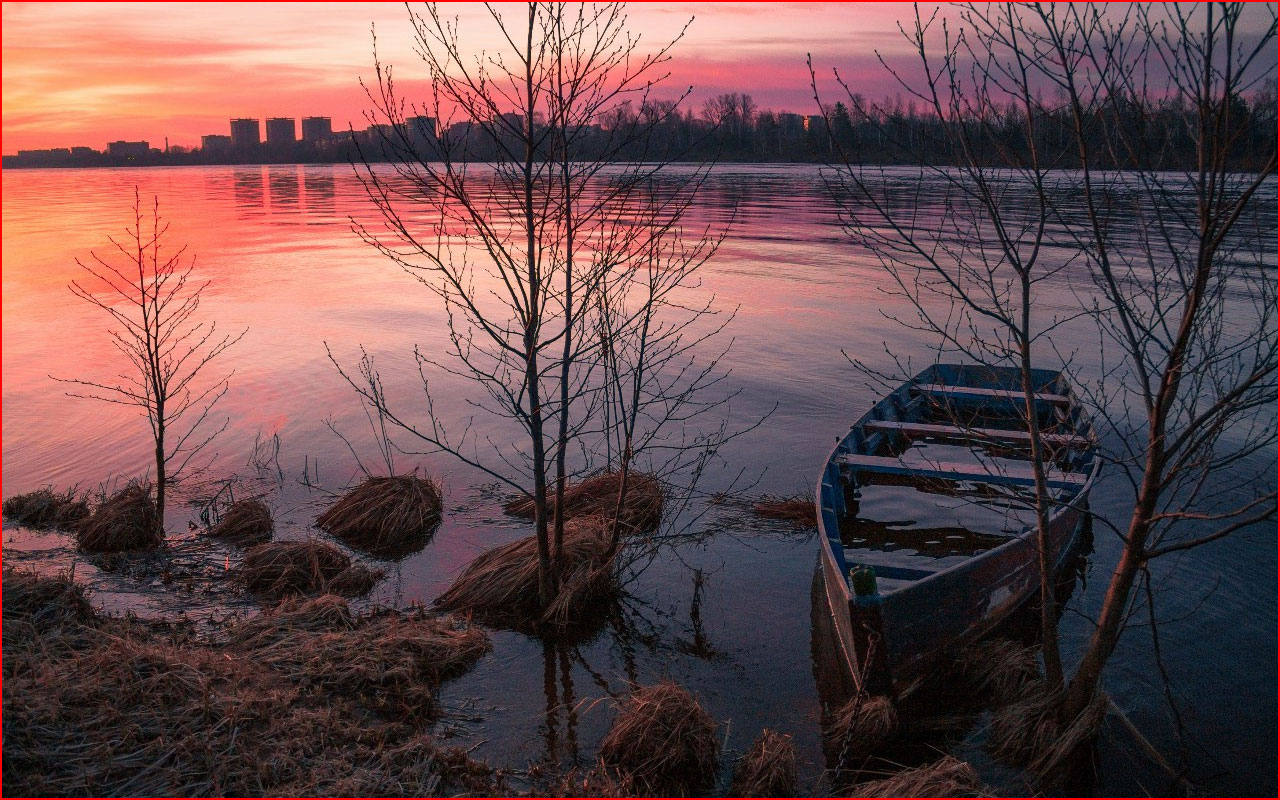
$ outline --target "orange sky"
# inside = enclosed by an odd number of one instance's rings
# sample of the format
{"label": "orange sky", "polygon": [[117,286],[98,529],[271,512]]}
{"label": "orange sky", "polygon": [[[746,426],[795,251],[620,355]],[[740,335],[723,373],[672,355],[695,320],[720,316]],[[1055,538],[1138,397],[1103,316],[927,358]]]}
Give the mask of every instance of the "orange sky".
{"label": "orange sky", "polygon": [[[362,112],[368,104],[357,81],[371,75],[370,24],[376,24],[381,52],[402,81],[421,73],[414,59],[405,8],[398,4],[318,3],[117,4],[3,3],[3,153],[22,149],[82,145],[102,149],[107,141],[145,139],[160,147],[168,135],[171,144],[196,145],[202,133],[227,133],[229,116],[332,116],[335,128],[364,127]],[[693,84],[696,108],[704,97],[723,91],[749,91],[761,107],[811,113],[805,53],[812,52],[818,65],[836,65],[865,82],[864,93],[874,97],[891,91],[890,83],[875,61],[874,50],[901,51],[897,20],[910,17],[910,4],[840,5],[836,4],[640,3],[629,6],[630,27],[650,42],[671,37],[691,15],[696,19],[672,64],[671,92]],[[479,6],[443,6],[461,17],[464,40],[479,48],[492,29]]]}

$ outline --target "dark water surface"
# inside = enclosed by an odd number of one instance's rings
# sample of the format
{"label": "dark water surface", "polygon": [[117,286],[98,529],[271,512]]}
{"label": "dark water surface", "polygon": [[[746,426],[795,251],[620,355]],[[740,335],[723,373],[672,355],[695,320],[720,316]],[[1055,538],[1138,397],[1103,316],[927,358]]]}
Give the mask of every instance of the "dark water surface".
{"label": "dark water surface", "polygon": [[[377,358],[391,401],[409,409],[423,405],[411,349],[442,353],[446,328],[437,298],[352,235],[349,216],[370,220],[371,208],[348,167],[324,165],[107,170],[6,171],[3,176],[3,457],[5,497],[47,484],[90,487],[147,469],[146,420],[116,407],[68,397],[49,377],[108,377],[118,358],[105,335],[105,316],[66,291],[76,263],[126,226],[135,183],[145,196],[159,195],[174,236],[199,256],[198,274],[213,281],[204,308],[229,329],[250,328],[228,359],[236,371],[221,411],[231,418],[206,477],[235,474],[270,491],[280,537],[320,535],[307,526],[331,496],[357,477],[355,459],[323,423],[327,417],[350,435],[364,459],[374,456],[359,403],[326,357],[325,342],[343,364],[355,364],[361,344]],[[695,692],[720,724],[730,752],[743,752],[764,726],[796,736],[805,783],[812,787],[824,767],[818,729],[821,706],[813,659],[810,593],[818,544],[785,524],[762,523],[733,506],[713,509],[701,525],[715,534],[663,554],[631,582],[623,620],[589,641],[554,648],[510,631],[493,633],[494,652],[444,690],[446,732],[492,763],[519,767],[548,758],[588,763],[613,714],[608,696],[625,692],[627,683],[671,676]],[[742,393],[732,406],[732,423],[744,424],[778,406],[766,424],[731,445],[702,488],[723,489],[743,467],[760,479],[754,493],[808,494],[834,438],[879,397],[840,354],[842,350],[889,369],[891,352],[928,361],[928,344],[880,315],[896,309],[878,264],[845,237],[816,170],[806,166],[737,166],[716,169],[695,211],[700,220],[737,218],[725,246],[703,272],[704,286],[725,308],[740,307],[726,364]],[[1276,786],[1276,547],[1274,526],[1259,526],[1171,561],[1160,573],[1161,646],[1186,728],[1193,783],[1209,793],[1275,794]],[[390,573],[368,602],[429,604],[477,552],[527,533],[499,510],[502,494],[445,456],[400,457],[400,470],[417,466],[442,479],[447,491],[445,523],[422,551],[382,566]],[[155,615],[181,609],[196,619],[250,607],[245,600],[161,582],[154,571],[110,572],[80,562],[76,574],[95,588],[98,605]],[[1110,665],[1106,689],[1165,752],[1179,752],[1147,630],[1134,628]],[[1077,589],[1064,621],[1064,650],[1079,650],[1118,546],[1102,531],[1083,588]],[[6,528],[3,545],[8,559],[62,569],[77,559],[69,537]],[[1164,790],[1152,771],[1119,744],[1103,744],[1103,794]],[[196,575],[222,569],[235,555],[181,534],[175,555]],[[1037,298],[1038,313],[1070,309],[1079,273],[1066,272]],[[444,416],[467,416],[467,386],[441,377],[436,408]],[[1123,521],[1124,484],[1104,479],[1092,497],[1094,509]],[[279,435],[279,455],[261,472],[247,463],[256,436]],[[175,502],[167,525],[184,532],[194,509]],[[1266,189],[1274,230],[1275,182]]]}

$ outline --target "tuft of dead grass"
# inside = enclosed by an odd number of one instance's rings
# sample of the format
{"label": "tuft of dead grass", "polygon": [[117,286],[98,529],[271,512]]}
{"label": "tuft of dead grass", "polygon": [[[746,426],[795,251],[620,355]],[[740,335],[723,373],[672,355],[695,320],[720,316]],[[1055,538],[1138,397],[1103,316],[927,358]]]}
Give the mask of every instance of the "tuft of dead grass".
{"label": "tuft of dead grass", "polygon": [[653,686],[637,688],[622,704],[617,717],[600,745],[599,756],[602,763],[623,775],[644,793],[666,796],[683,796],[703,794],[714,784],[719,753],[716,723],[688,691],[668,679]]}
{"label": "tuft of dead grass", "polygon": [[369,592],[382,574],[360,564],[354,564],[348,556],[334,546],[316,540],[272,542],[253,546],[246,551],[244,561],[237,571],[237,576],[249,591],[264,597],[278,599],[297,595],[322,594],[331,592],[353,596]]}
{"label": "tuft of dead grass", "polygon": [[249,659],[278,671],[306,691],[361,697],[368,706],[399,719],[414,721],[433,719],[440,712],[435,690],[442,681],[460,675],[491,648],[487,635],[459,619],[421,614],[382,613],[364,617],[353,617],[342,598],[326,596],[307,600],[286,599],[278,607],[233,626],[227,633],[231,646],[245,653]]}
{"label": "tuft of dead grass", "polygon": [[[64,578],[42,578],[9,570],[4,571],[5,627],[3,699],[5,725],[3,791],[8,796],[407,796],[503,793],[492,772],[459,750],[440,747],[415,723],[399,716],[400,709],[380,698],[390,681],[416,681],[421,691],[472,663],[484,636],[454,621],[353,619],[342,611],[337,597],[295,602],[254,623],[257,634],[226,645],[91,614],[81,603],[82,592]],[[347,645],[322,647],[320,653],[364,660],[344,667],[342,675],[309,677],[308,664],[285,658],[278,663],[258,655],[286,653],[299,626],[302,639],[312,644],[317,637],[352,637]],[[466,639],[466,657],[444,656],[440,648],[422,646],[423,639],[454,644]],[[21,623],[28,635],[12,637],[10,623]],[[359,648],[377,647],[376,655],[360,656]],[[380,659],[388,659],[392,670],[385,676]],[[390,688],[400,698],[408,695],[403,687]],[[406,673],[407,659],[421,665]]]}
{"label": "tuft of dead grass", "polygon": [[730,794],[736,797],[794,797],[796,790],[796,755],[794,745],[791,737],[766,728],[759,735],[746,755],[740,759],[735,769]]}
{"label": "tuft of dead grass", "polygon": [[1049,783],[1062,776],[1082,747],[1096,735],[1110,705],[1106,694],[1098,693],[1082,713],[1068,723],[1061,721],[1061,693],[1051,690],[1042,679],[1026,685],[1015,700],[994,710],[986,744],[987,749],[999,760],[1018,767],[1024,767]]}
{"label": "tuft of dead grass", "polygon": [[439,486],[433,480],[412,475],[368,478],[317,518],[315,525],[350,545],[380,557],[399,558],[418,550],[429,540],[441,518],[442,496]]}
{"label": "tuft of dead grass", "polygon": [[958,676],[977,696],[990,696],[995,704],[1005,704],[1014,701],[1026,687],[1041,677],[1036,647],[1023,645],[1010,639],[993,638],[981,641],[967,648],[956,658],[954,667]]}
{"label": "tuft of dead grass", "polygon": [[274,531],[273,515],[269,506],[260,499],[245,499],[236,502],[229,506],[216,524],[209,528],[208,535],[222,539],[237,546],[249,546],[270,541]]}
{"label": "tuft of dead grass", "polygon": [[163,545],[165,537],[162,520],[158,517],[157,509],[150,485],[144,482],[133,482],[104,500],[77,528],[77,540],[79,548],[88,552],[109,553],[156,548]]}
{"label": "tuft of dead grass", "polygon": [[1025,766],[1039,754],[1049,748],[1059,735],[1058,710],[1060,706],[1060,694],[1051,690],[1042,678],[1025,686],[1016,698],[994,709],[985,748],[998,760],[1016,766]]}
{"label": "tuft of dead grass", "polygon": [[538,576],[538,546],[536,536],[526,537],[486,552],[471,562],[445,593],[434,602],[441,609],[470,613],[493,624],[519,628],[535,625],[566,628],[596,617],[616,593],[615,554],[608,543],[608,532],[603,518],[593,516],[572,518],[565,526],[560,590],[552,602],[544,606],[539,597]]}
{"label": "tuft of dead grass", "polygon": [[894,797],[977,797],[988,796],[977,773],[972,766],[951,756],[946,756],[937,762],[905,770],[881,779],[854,785],[849,792],[849,797],[889,798]]}
{"label": "tuft of dead grass", "polygon": [[[621,487],[621,474],[617,472],[596,474],[578,483],[567,486],[564,493],[564,516],[566,520],[587,516],[596,516],[610,522],[617,516],[624,535],[647,532],[657,528],[661,520],[664,496],[660,481],[652,473],[628,472],[626,498],[619,514],[618,497]],[[509,514],[528,519],[534,518],[534,501],[530,498],[520,498],[504,504],[504,510]],[[548,516],[553,515],[555,507],[554,487],[548,489]]]}
{"label": "tuft of dead grass", "polygon": [[816,527],[816,512],[812,498],[798,496],[790,498],[777,498],[769,497],[763,498],[753,504],[753,513],[758,516],[766,518],[788,521],[801,526]]}
{"label": "tuft of dead grass", "polygon": [[57,530],[72,531],[90,515],[89,505],[83,496],[77,496],[72,488],[60,493],[49,487],[45,487],[29,493],[16,495],[5,500],[0,508],[5,519],[35,530]]}
{"label": "tuft of dead grass", "polygon": [[854,768],[886,744],[899,731],[900,721],[895,707],[889,698],[882,696],[870,696],[859,693],[831,716],[825,727],[826,733],[845,768]]}
{"label": "tuft of dead grass", "polygon": [[598,760],[594,765],[586,769],[573,768],[562,774],[551,785],[540,790],[550,797],[589,798],[617,798],[636,797],[638,793],[633,781],[628,776],[619,774]]}
{"label": "tuft of dead grass", "polygon": [[219,522],[209,529],[208,534],[240,546],[248,546],[269,542],[274,532],[274,522],[270,507],[260,499],[245,499],[233,503],[223,514]]}
{"label": "tuft of dead grass", "polygon": [[75,583],[70,575],[44,576],[29,571],[5,568],[3,580],[3,620],[6,627],[10,624],[24,621],[38,626],[53,627],[70,622],[82,622],[93,617],[93,612],[82,587]]}

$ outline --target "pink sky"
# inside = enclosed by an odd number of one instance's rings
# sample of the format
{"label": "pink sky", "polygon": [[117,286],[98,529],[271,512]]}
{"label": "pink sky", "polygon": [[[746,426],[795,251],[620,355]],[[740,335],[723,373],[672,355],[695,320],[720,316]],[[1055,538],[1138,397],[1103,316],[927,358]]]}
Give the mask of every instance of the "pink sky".
{"label": "pink sky", "polygon": [[[336,128],[366,126],[361,113],[369,105],[357,81],[372,74],[369,25],[376,24],[380,51],[402,81],[421,75],[403,5],[395,4],[295,3],[139,4],[3,3],[3,151],[82,145],[102,149],[107,141],[147,139],[152,144],[198,145],[201,134],[227,133],[230,116],[331,116]],[[901,53],[904,45],[895,25],[913,14],[908,3],[861,4],[637,3],[628,7],[629,28],[654,44],[672,37],[691,15],[695,20],[671,64],[670,92],[694,86],[694,109],[705,98],[724,91],[750,92],[760,107],[813,114],[805,57],[810,51],[825,75],[836,65],[869,97],[892,93],[892,83],[875,60],[874,52]],[[481,48],[493,27],[479,6],[442,4],[445,12],[459,15],[464,41]]]}

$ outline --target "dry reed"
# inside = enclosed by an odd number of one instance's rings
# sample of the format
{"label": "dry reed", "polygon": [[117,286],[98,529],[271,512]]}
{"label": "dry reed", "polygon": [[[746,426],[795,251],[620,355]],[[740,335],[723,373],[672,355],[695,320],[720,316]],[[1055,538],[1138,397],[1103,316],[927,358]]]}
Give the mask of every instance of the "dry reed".
{"label": "dry reed", "polygon": [[381,574],[355,563],[335,546],[312,540],[267,543],[253,546],[246,551],[244,561],[236,573],[248,590],[264,597],[277,599],[291,596],[335,592],[354,596],[369,591]]}
{"label": "dry reed", "polygon": [[77,544],[83,551],[108,553],[156,548],[164,543],[163,521],[158,518],[157,508],[149,483],[133,482],[104,500],[77,529]]}
{"label": "dry reed", "polygon": [[637,796],[637,791],[633,781],[628,776],[617,773],[598,760],[590,769],[573,768],[559,775],[552,785],[541,787],[540,793],[545,792],[545,796],[554,797],[609,798],[624,798]]}
{"label": "dry reed", "polygon": [[628,778],[644,793],[668,796],[685,796],[705,793],[714,783],[719,752],[715,722],[690,693],[670,680],[652,686],[638,688],[623,702],[614,723],[600,745],[599,756],[602,762]]}
{"label": "dry reed", "polygon": [[375,555],[392,558],[402,557],[419,549],[429,540],[441,518],[442,496],[438,485],[431,480],[413,475],[368,478],[317,518],[315,525],[350,545]]}
{"label": "dry reed", "polygon": [[[661,520],[664,499],[661,483],[654,475],[638,472],[628,472],[626,496],[621,511],[617,516],[624,534],[643,533],[657,528]],[[584,516],[598,516],[611,522],[618,511],[618,496],[621,489],[621,475],[617,472],[598,474],[566,487],[564,494],[564,518],[568,520]],[[534,518],[534,501],[527,497],[510,501],[503,506],[508,514],[528,519]],[[554,487],[548,487],[548,514],[550,518],[555,511]]]}
{"label": "dry reed", "polygon": [[796,755],[792,737],[765,728],[754,742],[750,750],[738,763],[735,769],[730,794],[736,797],[794,797],[796,792]]}
{"label": "dry reed", "polygon": [[584,623],[597,615],[617,591],[613,552],[609,545],[604,520],[599,517],[578,517],[566,523],[563,544],[561,587],[555,598],[544,606],[539,597],[538,571],[539,557],[536,537],[526,537],[488,551],[471,562],[445,593],[436,600],[436,606],[447,610],[467,612],[493,624],[518,627],[536,624],[562,628]]}
{"label": "dry reed", "polygon": [[990,696],[997,705],[1013,702],[1025,688],[1041,677],[1036,648],[1025,646],[1007,639],[995,638],[982,641],[964,650],[956,659],[955,666],[958,678],[971,688],[974,694],[980,696]]}
{"label": "dry reed", "polygon": [[260,499],[245,499],[233,503],[222,516],[218,523],[210,528],[209,535],[226,540],[241,547],[269,542],[275,529],[271,509]]}
{"label": "dry reed", "polygon": [[1045,781],[1051,782],[1062,776],[1082,747],[1095,736],[1108,710],[1109,700],[1105,694],[1097,693],[1082,713],[1068,723],[1061,721],[1061,693],[1052,691],[1042,679],[1026,685],[1015,700],[994,710],[986,746],[995,758],[1013,765],[1025,768]]}
{"label": "dry reed", "polygon": [[805,526],[816,527],[816,515],[814,503],[812,498],[801,497],[783,498],[767,498],[756,501],[753,506],[753,513],[758,516],[766,518],[782,520]]}
{"label": "dry reed", "polygon": [[60,493],[54,491],[48,486],[29,493],[16,495],[5,500],[1,510],[5,519],[34,530],[73,530],[90,515],[90,509],[85,499],[76,495],[72,488]]}
{"label": "dry reed", "polygon": [[839,757],[842,768],[855,768],[864,760],[886,744],[899,731],[900,721],[894,705],[887,697],[857,694],[826,721],[825,732]]}
{"label": "dry reed", "polygon": [[67,575],[44,576],[28,571],[5,568],[3,580],[3,620],[6,627],[12,622],[26,621],[39,626],[50,627],[69,622],[82,622],[91,618],[93,613],[83,589]]}
{"label": "dry reed", "polygon": [[889,798],[894,797],[988,797],[977,773],[972,766],[951,756],[946,756],[937,762],[902,771],[885,778],[855,785],[849,791],[849,797]]}
{"label": "dry reed", "polygon": [[440,712],[435,692],[440,682],[463,673],[491,647],[485,633],[454,618],[414,614],[385,613],[364,617],[353,617],[342,598],[327,596],[308,600],[287,599],[276,608],[233,626],[228,633],[230,645],[245,652],[248,658],[286,675],[291,681],[309,691],[361,697],[368,706],[398,719],[414,721],[434,718]]}
{"label": "dry reed", "polygon": [[[279,667],[257,656],[262,652],[280,655],[291,636],[285,631],[258,639],[263,647],[223,646],[123,620],[97,617],[86,611],[80,590],[65,580],[4,571],[4,795],[69,796],[387,796],[502,793],[489,770],[460,751],[440,747],[416,725],[378,713],[400,709],[379,699],[389,681],[421,680],[424,687],[466,666],[480,648],[451,622],[361,620],[353,623],[352,642],[340,652],[354,663],[330,665],[345,673],[308,682],[306,666],[283,658]],[[258,623],[258,633],[272,626],[335,624],[339,631],[349,618],[337,610],[339,601],[330,598],[276,612],[271,625]],[[441,652],[433,647],[417,648],[423,638],[441,639],[418,628],[447,629],[445,640],[467,639],[467,658],[452,657],[450,669],[440,670]],[[404,664],[410,650],[421,666],[406,674]],[[392,678],[383,673],[377,658],[390,658]],[[342,633],[302,632],[307,641]],[[29,635],[13,637],[11,623],[19,622]],[[404,645],[406,625],[418,644]],[[361,656],[373,641],[377,655]]]}

